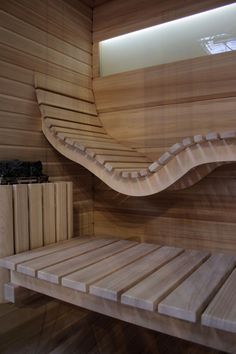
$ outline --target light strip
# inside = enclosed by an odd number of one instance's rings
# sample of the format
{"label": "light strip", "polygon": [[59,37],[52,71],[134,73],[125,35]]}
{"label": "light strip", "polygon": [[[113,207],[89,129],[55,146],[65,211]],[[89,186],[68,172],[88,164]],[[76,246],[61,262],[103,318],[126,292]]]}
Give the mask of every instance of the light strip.
{"label": "light strip", "polygon": [[109,39],[100,42],[100,68],[102,76],[134,69],[176,61],[206,55],[219,53],[225,51],[235,50],[236,32],[236,2],[228,5],[165,23],[129,33]]}

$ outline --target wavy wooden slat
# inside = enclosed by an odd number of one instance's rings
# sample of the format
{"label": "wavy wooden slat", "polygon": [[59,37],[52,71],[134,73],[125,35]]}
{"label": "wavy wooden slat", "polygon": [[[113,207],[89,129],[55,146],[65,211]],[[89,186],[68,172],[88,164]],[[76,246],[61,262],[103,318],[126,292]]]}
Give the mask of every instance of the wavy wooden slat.
{"label": "wavy wooden slat", "polygon": [[[41,89],[35,89],[42,116],[42,129],[49,142],[62,154],[68,158],[82,165],[113,189],[120,193],[132,196],[142,196],[154,194],[168,188],[179,189],[188,187],[196,183],[222,163],[235,161],[236,155],[236,146],[231,141],[235,142],[236,131],[214,132],[209,132],[205,135],[201,134],[185,138],[181,141],[174,144],[156,160],[151,163],[149,158],[135,149],[118,141],[106,132],[99,118],[94,101],[86,102],[79,98],[72,98],[67,95],[74,94],[74,85],[71,89],[68,85],[60,91],[60,84],[59,80],[50,83],[50,77],[44,77],[41,73],[38,79],[36,74],[35,83]],[[46,90],[55,87],[56,93]]]}

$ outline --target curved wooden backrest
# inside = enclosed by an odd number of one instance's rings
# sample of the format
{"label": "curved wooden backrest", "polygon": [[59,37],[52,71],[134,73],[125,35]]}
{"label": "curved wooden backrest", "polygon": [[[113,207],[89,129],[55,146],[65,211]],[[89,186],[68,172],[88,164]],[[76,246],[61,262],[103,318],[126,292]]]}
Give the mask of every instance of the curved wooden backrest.
{"label": "curved wooden backrest", "polygon": [[[35,85],[37,98],[42,116],[42,126],[44,134],[51,144],[61,153],[70,159],[82,165],[98,177],[113,189],[121,193],[136,196],[143,196],[157,193],[171,186],[178,187],[177,182],[190,171],[198,171],[195,177],[182,185],[184,187],[193,184],[221,163],[235,161],[236,157],[236,131],[212,132],[205,135],[196,135],[192,137],[188,137],[173,145],[155,161],[152,160],[132,147],[126,146],[115,139],[105,130],[98,116],[92,90],[83,88],[55,78],[37,73],[35,77]],[[204,169],[198,167],[207,164],[214,164]]]}

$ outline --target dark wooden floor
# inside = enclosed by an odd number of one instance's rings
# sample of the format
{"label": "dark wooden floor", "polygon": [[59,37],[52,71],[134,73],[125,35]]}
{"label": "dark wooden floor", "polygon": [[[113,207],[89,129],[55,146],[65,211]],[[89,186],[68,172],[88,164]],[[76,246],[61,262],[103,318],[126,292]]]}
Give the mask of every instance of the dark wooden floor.
{"label": "dark wooden floor", "polygon": [[152,331],[101,315],[61,302],[42,296],[34,296],[23,301],[20,305],[6,304],[0,306],[0,354],[45,354],[49,353],[58,354],[70,354],[74,353],[83,354],[153,354],[219,354],[223,352],[213,350]]}

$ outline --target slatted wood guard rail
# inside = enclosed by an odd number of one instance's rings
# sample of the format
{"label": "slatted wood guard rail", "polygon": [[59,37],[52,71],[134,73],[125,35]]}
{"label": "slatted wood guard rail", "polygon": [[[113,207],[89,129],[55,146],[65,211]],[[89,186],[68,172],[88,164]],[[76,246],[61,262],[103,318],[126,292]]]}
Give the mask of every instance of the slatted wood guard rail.
{"label": "slatted wood guard rail", "polygon": [[[209,165],[215,162],[214,169],[219,163],[235,161],[236,155],[236,131],[212,132],[205,135],[198,135],[186,138],[175,144],[156,161],[152,161],[146,156],[134,149],[120,143],[106,132],[97,114],[92,90],[41,74],[37,73],[35,79],[36,94],[42,117],[42,130],[49,141],[57,150],[68,158],[82,165],[102,180],[113,189],[126,195],[141,196],[157,193],[173,185],[191,170],[201,165]],[[197,181],[207,173],[198,173]],[[212,171],[210,166],[206,171]]]}
{"label": "slatted wood guard rail", "polygon": [[150,328],[234,353],[236,349],[236,295],[235,291],[236,279],[236,255],[224,254],[210,254],[204,251],[186,250],[179,248],[122,240],[112,239],[83,239],[75,238],[70,240],[7,257],[0,260],[0,265],[11,271],[11,283],[49,295],[80,306]]}

